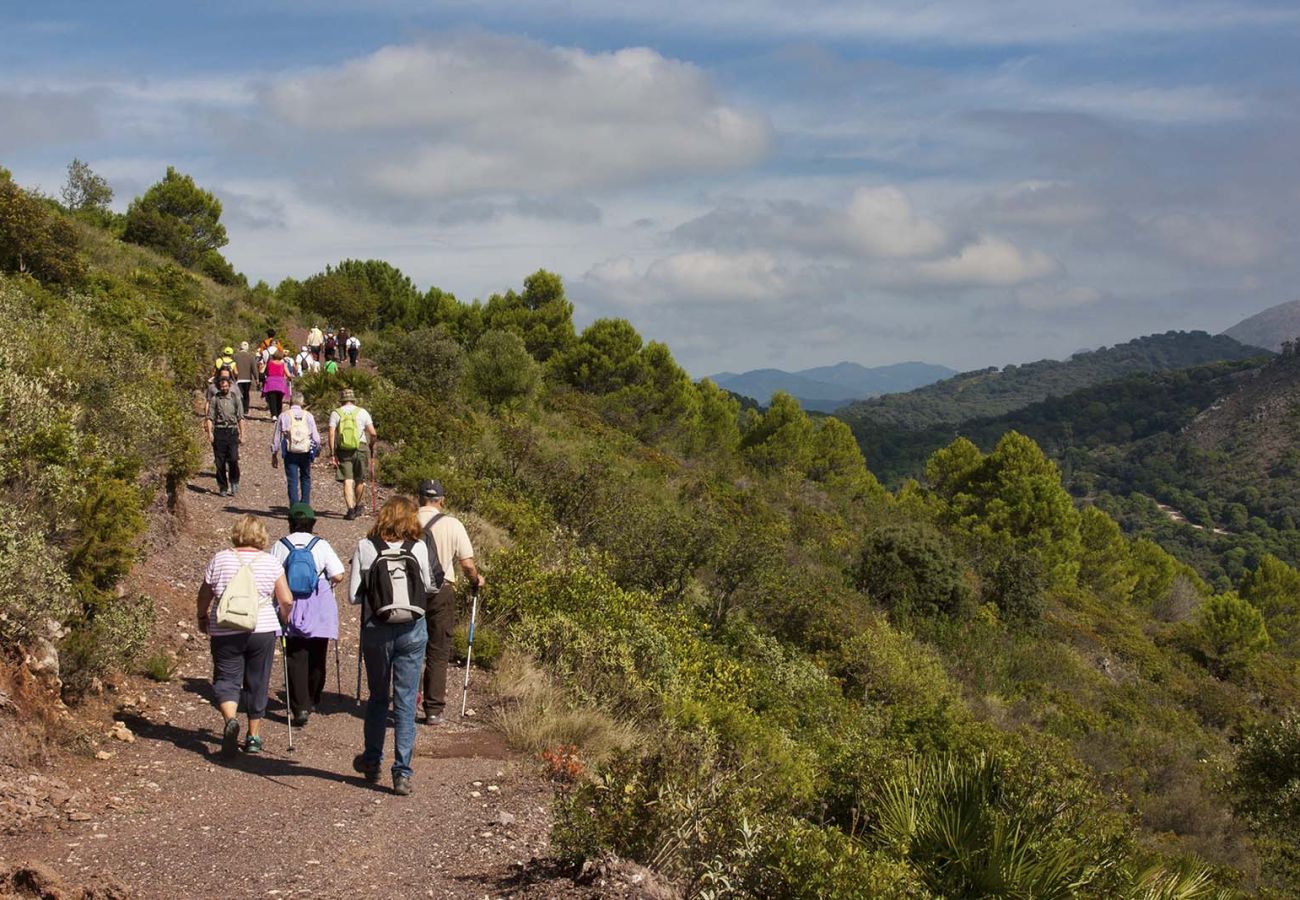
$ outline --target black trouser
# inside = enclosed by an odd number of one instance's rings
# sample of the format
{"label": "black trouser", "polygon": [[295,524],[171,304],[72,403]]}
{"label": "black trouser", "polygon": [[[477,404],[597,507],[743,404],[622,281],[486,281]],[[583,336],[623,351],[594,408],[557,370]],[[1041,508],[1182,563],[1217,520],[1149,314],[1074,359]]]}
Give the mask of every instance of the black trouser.
{"label": "black trouser", "polygon": [[293,713],[312,712],[319,706],[326,680],[329,638],[288,637],[287,650],[289,685],[289,704]]}
{"label": "black trouser", "polygon": [[277,418],[281,415],[284,394],[278,391],[267,392],[265,398],[269,411],[273,419]]}
{"label": "black trouser", "polygon": [[351,367],[355,367],[357,362],[358,354],[358,350],[355,348],[349,348],[347,352],[350,364]]}
{"label": "black trouser", "polygon": [[234,701],[243,705],[250,720],[265,718],[268,699],[268,689],[277,638],[273,632],[262,632],[214,636],[209,639],[213,662],[213,687],[217,704]]}
{"label": "black trouser", "polygon": [[233,484],[238,484],[240,478],[239,455],[239,432],[237,428],[219,427],[214,429],[212,445],[216,472],[216,479],[219,490],[225,491]]}
{"label": "black trouser", "polygon": [[445,706],[447,668],[455,619],[456,594],[453,583],[445,582],[432,601],[425,617],[428,631],[428,641],[425,653],[425,665],[422,684],[424,711],[430,715],[441,715]]}
{"label": "black trouser", "polygon": [[251,381],[239,381],[238,384],[242,399],[244,414],[247,415],[250,407],[250,395]]}

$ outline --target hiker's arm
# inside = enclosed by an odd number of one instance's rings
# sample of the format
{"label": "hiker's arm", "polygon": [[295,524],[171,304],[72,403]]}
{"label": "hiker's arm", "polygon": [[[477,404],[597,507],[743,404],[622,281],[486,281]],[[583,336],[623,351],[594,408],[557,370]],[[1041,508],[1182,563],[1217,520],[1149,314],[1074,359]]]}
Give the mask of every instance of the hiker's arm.
{"label": "hiker's arm", "polygon": [[288,622],[294,599],[288,585],[286,576],[282,574],[277,579],[274,590],[275,599],[279,608],[281,622]]}
{"label": "hiker's arm", "polygon": [[335,426],[331,423],[328,429],[328,433],[329,441],[328,446],[329,456],[337,467],[339,464],[335,449],[335,437],[336,431]]}
{"label": "hiker's arm", "polygon": [[465,557],[460,560],[460,564],[462,569],[473,584],[480,588],[485,585],[485,579],[482,574],[478,571],[473,557]]}
{"label": "hiker's arm", "polygon": [[328,578],[331,587],[335,587],[344,581],[346,575],[343,571],[335,575]]}
{"label": "hiker's arm", "polygon": [[204,580],[199,589],[196,602],[196,622],[199,632],[207,634],[209,625],[209,610],[213,595],[212,587]]}
{"label": "hiker's arm", "polygon": [[214,414],[213,401],[209,399],[208,408],[208,412],[204,421],[204,425],[205,435],[210,443],[213,439],[213,420]]}

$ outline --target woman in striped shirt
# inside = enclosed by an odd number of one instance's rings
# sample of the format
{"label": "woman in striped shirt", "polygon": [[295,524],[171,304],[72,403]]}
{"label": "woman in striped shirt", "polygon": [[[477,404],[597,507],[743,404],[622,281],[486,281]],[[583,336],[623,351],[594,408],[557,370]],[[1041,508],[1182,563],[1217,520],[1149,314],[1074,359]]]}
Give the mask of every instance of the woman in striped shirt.
{"label": "woman in striped shirt", "polygon": [[[249,754],[261,752],[260,724],[265,715],[276,640],[281,620],[288,621],[293,601],[282,564],[264,549],[268,542],[267,528],[252,515],[243,515],[230,531],[233,548],[219,551],[209,563],[197,598],[197,624],[200,631],[209,635],[213,664],[213,685],[216,703],[224,719],[221,753],[228,757],[236,755],[239,733],[237,710],[242,695],[248,718],[248,735],[243,749]],[[251,568],[259,600],[257,620],[252,632],[217,626],[215,598],[219,598],[244,565]]]}

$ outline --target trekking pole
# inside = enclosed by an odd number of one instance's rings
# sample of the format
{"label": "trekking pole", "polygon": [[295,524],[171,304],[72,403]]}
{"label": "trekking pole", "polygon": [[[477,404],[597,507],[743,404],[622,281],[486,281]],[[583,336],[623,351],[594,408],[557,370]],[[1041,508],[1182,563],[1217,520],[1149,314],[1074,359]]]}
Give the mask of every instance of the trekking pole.
{"label": "trekking pole", "polygon": [[294,752],[292,717],[292,704],[290,694],[287,655],[287,646],[285,634],[286,627],[282,622],[279,640],[282,653],[282,666],[284,673],[286,722],[288,730],[288,752]]}
{"label": "trekking pole", "polygon": [[376,467],[376,459],[373,453],[370,457],[370,473],[372,500],[372,515],[377,516],[378,512],[377,490]]}
{"label": "trekking pole", "polygon": [[465,717],[467,705],[468,690],[470,679],[470,671],[479,595],[479,588],[476,583],[471,589],[472,607],[468,632],[466,662],[463,686],[461,718]]}
{"label": "trekking pole", "polygon": [[340,696],[342,691],[341,682],[341,670],[339,644],[338,637],[334,641],[334,653],[336,673],[336,688]]}

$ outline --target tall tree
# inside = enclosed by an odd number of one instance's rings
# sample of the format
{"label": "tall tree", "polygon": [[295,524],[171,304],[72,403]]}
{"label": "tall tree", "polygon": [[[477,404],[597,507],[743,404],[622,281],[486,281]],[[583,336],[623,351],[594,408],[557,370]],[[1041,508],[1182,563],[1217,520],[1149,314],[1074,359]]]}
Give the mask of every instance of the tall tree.
{"label": "tall tree", "polygon": [[67,181],[61,190],[61,195],[66,206],[73,211],[93,210],[106,211],[114,193],[106,180],[92,171],[88,164],[75,157],[68,167]]}
{"label": "tall tree", "polygon": [[169,166],[163,179],[149,188],[144,195],[132,201],[128,209],[123,240],[157,249],[171,256],[187,267],[197,266],[208,253],[214,252],[228,243],[226,230],[219,220],[222,212],[222,204],[212,193],[197,186],[192,178]]}

